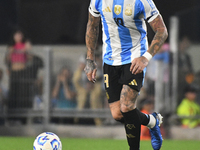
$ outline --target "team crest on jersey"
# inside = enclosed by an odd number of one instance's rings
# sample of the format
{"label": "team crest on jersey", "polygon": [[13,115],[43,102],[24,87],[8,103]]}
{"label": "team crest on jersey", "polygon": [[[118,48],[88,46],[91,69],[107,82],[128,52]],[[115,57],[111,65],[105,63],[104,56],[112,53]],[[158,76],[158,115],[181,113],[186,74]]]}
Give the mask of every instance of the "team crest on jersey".
{"label": "team crest on jersey", "polygon": [[131,16],[132,14],[132,5],[130,4],[128,4],[125,9],[125,15],[127,16]]}
{"label": "team crest on jersey", "polygon": [[115,5],[114,10],[115,14],[118,15],[120,14],[122,9],[121,10],[121,5]]}

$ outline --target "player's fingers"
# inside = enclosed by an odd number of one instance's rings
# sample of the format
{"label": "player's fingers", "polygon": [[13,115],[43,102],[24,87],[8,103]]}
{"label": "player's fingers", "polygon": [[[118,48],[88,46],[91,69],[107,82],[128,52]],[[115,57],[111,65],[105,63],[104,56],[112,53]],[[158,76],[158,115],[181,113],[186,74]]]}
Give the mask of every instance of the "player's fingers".
{"label": "player's fingers", "polygon": [[138,67],[134,74],[137,74],[142,72],[143,71],[142,67]]}
{"label": "player's fingers", "polygon": [[95,82],[96,82],[96,75],[97,69],[94,69],[92,75],[92,81]]}
{"label": "player's fingers", "polygon": [[89,81],[92,81],[92,72],[86,74]]}
{"label": "player's fingers", "polygon": [[132,62],[131,69],[132,74],[134,74],[134,73],[136,70],[138,66],[137,61],[135,58]]}
{"label": "player's fingers", "polygon": [[130,70],[132,73],[132,71],[136,64],[134,60],[133,60],[131,64]]}
{"label": "player's fingers", "polygon": [[136,72],[139,66],[137,65],[135,65],[132,71],[132,74],[136,74]]}

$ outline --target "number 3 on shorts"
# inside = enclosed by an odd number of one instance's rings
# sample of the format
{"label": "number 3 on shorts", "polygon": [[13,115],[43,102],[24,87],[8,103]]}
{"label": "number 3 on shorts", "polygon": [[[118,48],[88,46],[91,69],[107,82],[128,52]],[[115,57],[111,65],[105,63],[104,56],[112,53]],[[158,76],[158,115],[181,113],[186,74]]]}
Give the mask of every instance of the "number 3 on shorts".
{"label": "number 3 on shorts", "polygon": [[109,88],[109,81],[108,74],[104,74],[104,83],[106,84],[106,88]]}

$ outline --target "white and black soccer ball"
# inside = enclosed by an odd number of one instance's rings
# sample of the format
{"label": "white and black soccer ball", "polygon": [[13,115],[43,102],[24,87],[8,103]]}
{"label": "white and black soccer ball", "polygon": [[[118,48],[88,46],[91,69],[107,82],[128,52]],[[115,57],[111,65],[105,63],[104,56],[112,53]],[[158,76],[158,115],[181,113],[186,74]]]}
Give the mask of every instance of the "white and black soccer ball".
{"label": "white and black soccer ball", "polygon": [[55,134],[51,132],[44,132],[37,136],[33,144],[33,150],[62,150],[62,144],[58,136]]}

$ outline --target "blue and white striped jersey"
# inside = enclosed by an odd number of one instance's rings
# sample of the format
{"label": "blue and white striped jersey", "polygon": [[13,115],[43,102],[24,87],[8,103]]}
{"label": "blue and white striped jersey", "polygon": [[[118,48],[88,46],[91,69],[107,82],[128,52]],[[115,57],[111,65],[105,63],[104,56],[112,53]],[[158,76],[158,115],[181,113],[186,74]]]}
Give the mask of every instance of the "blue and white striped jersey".
{"label": "blue and white striped jersey", "polygon": [[145,21],[147,18],[149,23],[156,18],[160,14],[152,0],[91,0],[89,8],[89,12],[95,17],[101,17],[102,23],[103,29],[102,27],[103,33],[103,60],[106,64],[115,66],[122,65],[130,63],[135,58],[142,56],[148,49],[147,32]]}

